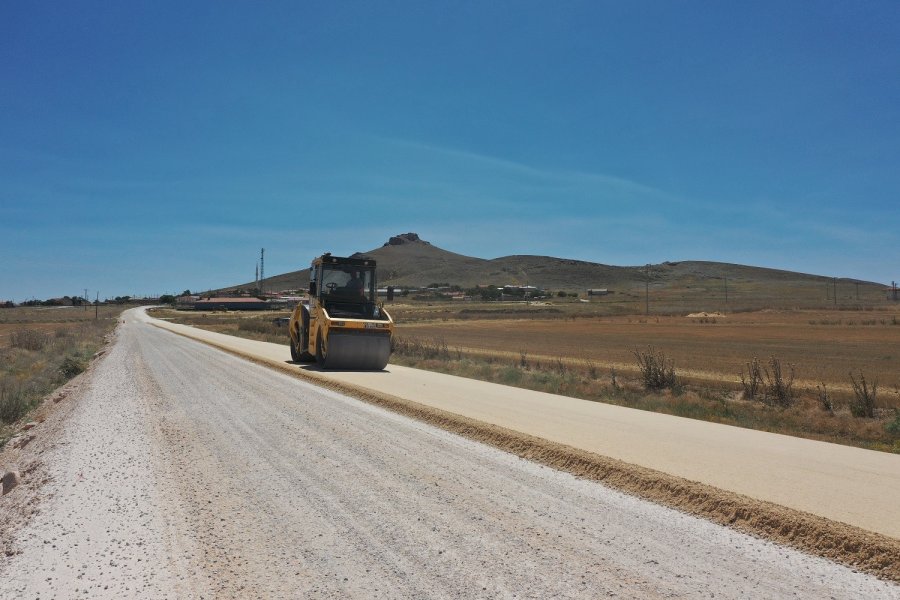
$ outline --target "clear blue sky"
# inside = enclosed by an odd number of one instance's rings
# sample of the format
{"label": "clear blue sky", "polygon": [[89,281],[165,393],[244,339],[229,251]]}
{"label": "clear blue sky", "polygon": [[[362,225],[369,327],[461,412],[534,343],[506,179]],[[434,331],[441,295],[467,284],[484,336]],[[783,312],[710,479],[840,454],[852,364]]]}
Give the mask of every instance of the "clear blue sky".
{"label": "clear blue sky", "polygon": [[0,301],[79,294],[142,295],[216,287],[252,280],[260,248],[265,246],[267,275],[301,269],[324,250],[342,254],[377,248],[392,235],[412,231],[443,249],[485,258],[514,254],[540,254],[620,265],[677,260],[715,260],[886,282],[900,276],[900,2],[711,1],[273,2],[5,2],[0,9]]}

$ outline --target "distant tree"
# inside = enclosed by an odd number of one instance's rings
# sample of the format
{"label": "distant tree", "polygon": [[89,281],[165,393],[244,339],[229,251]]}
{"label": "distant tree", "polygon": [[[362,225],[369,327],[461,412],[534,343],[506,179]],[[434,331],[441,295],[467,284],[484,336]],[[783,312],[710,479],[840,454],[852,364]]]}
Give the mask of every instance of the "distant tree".
{"label": "distant tree", "polygon": [[190,289],[185,289],[181,294],[181,296],[188,296],[192,295]]}
{"label": "distant tree", "polygon": [[567,292],[561,290],[556,293],[557,297],[563,298],[567,296]]}
{"label": "distant tree", "polygon": [[160,296],[158,300],[160,304],[166,304],[175,305],[175,297],[170,294],[165,294]]}
{"label": "distant tree", "polygon": [[0,304],[0,308],[13,308],[16,306],[15,305],[12,301],[8,300],[1,305]]}
{"label": "distant tree", "polygon": [[502,292],[493,286],[482,287],[478,286],[466,290],[466,294],[473,297],[478,298],[484,301],[492,301],[499,300]]}

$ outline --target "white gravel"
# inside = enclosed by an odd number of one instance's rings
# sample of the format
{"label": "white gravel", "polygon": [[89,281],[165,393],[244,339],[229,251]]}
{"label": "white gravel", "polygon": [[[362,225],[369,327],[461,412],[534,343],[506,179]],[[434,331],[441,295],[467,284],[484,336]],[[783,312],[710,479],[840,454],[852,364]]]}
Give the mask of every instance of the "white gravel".
{"label": "white gravel", "polygon": [[129,318],[115,346],[84,388],[56,449],[45,455],[45,466],[52,478],[40,513],[18,533],[19,555],[4,558],[0,572],[0,598],[234,597],[239,598],[653,598],[657,597],[778,598],[900,598],[896,585],[636,499],[319,388]]}

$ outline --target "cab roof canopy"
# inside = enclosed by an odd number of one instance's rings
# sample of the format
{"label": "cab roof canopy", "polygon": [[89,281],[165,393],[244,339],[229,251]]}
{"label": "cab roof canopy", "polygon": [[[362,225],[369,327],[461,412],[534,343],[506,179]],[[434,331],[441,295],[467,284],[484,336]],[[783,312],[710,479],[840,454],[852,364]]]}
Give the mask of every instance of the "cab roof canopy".
{"label": "cab roof canopy", "polygon": [[372,267],[376,266],[376,262],[373,258],[365,257],[354,258],[352,257],[341,257],[333,256],[329,253],[326,253],[314,261],[315,263],[320,261],[324,264],[349,265],[363,267]]}

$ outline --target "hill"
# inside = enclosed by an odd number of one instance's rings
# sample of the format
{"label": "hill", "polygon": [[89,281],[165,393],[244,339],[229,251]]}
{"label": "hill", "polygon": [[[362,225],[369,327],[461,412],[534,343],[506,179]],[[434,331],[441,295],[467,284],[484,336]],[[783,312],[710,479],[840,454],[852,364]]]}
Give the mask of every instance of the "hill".
{"label": "hill", "polygon": [[[812,306],[827,305],[837,291],[838,298],[864,295],[870,304],[883,296],[883,285],[848,279],[835,280],[829,277],[751,266],[705,261],[666,262],[648,266],[615,266],[585,261],[533,255],[517,255],[486,259],[459,254],[436,247],[412,232],[392,237],[381,247],[353,255],[372,257],[378,262],[378,285],[406,288],[420,288],[435,283],[446,283],[467,288],[477,286],[530,285],[553,291],[561,290],[584,293],[586,289],[607,289],[621,297],[641,298],[647,289],[687,300],[730,295],[734,299],[751,294],[759,300],[758,306]],[[309,270],[305,269],[266,278],[264,284],[266,290],[303,290],[308,286]],[[220,290],[251,289],[255,283],[249,282]]]}

